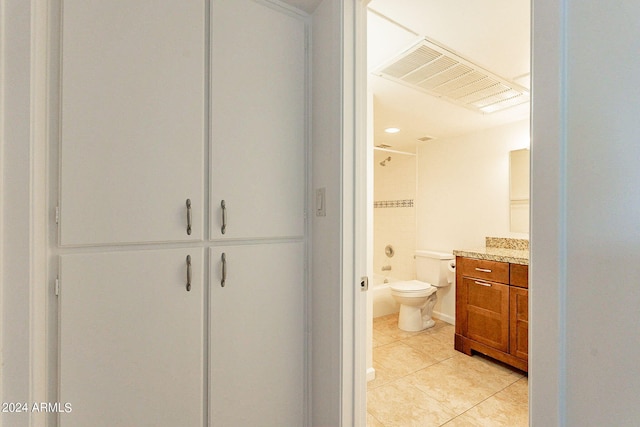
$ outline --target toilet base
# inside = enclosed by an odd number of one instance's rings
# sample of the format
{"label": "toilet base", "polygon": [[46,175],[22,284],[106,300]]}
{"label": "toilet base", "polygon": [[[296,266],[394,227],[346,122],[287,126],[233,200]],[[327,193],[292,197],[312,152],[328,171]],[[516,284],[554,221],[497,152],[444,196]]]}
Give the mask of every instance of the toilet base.
{"label": "toilet base", "polygon": [[431,316],[437,298],[436,293],[433,293],[423,307],[401,304],[398,322],[398,328],[404,331],[411,332],[418,332],[433,327],[435,323]]}

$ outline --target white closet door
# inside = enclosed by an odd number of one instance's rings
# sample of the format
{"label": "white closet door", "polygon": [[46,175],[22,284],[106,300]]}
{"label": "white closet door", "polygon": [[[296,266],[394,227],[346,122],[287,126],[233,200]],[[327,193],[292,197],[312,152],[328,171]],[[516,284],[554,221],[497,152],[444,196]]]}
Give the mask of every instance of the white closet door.
{"label": "white closet door", "polygon": [[[212,146],[211,155],[211,238],[252,238],[298,236],[304,235],[305,143],[305,24],[303,20],[252,0],[214,0],[212,7],[212,94],[211,117]],[[222,199],[226,206],[226,231],[222,233],[223,212],[221,206]]]}
{"label": "white closet door", "polygon": [[[203,309],[203,248],[154,251],[140,251],[63,255],[60,262],[61,293],[60,298],[60,402],[71,403],[72,412],[60,414],[60,427],[105,427],[122,426],[151,427],[202,426],[204,410]],[[187,255],[191,255],[192,269],[191,290],[187,292]]]}
{"label": "white closet door", "polygon": [[[231,246],[211,249],[210,320],[210,427],[257,426],[264,427],[303,426],[304,388],[303,380],[304,362],[304,328],[303,303],[304,275],[303,271],[304,251],[303,242],[274,244]],[[224,252],[226,261],[226,274],[225,287],[220,286],[223,275],[222,256]]]}
{"label": "white closet door", "polygon": [[[202,239],[205,124],[205,73],[206,9],[204,0],[115,0],[64,0],[62,10],[61,114],[60,243],[64,245],[81,245]],[[187,198],[192,202],[192,234],[187,234]]]}

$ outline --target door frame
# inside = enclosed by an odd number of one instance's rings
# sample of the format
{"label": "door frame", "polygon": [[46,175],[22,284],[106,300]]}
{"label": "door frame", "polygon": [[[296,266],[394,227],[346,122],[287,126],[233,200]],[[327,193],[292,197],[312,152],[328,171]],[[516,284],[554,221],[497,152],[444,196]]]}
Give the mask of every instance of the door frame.
{"label": "door frame", "polygon": [[[531,119],[531,168],[530,285],[529,410],[530,425],[564,425],[566,421],[566,337],[564,332],[566,323],[566,203],[565,180],[566,167],[565,103],[566,38],[567,26],[565,13],[567,1],[531,0],[531,76],[532,82]],[[345,100],[350,93],[354,94],[355,103],[343,102],[343,119],[348,126],[350,117],[355,120],[354,144],[347,137],[343,140],[345,153],[355,144],[355,157],[353,165],[346,156],[343,165],[343,189],[348,189],[353,178],[354,193],[344,192],[343,230],[347,230],[353,224],[353,240],[349,242],[345,231],[342,259],[343,265],[355,265],[356,271],[364,271],[366,252],[364,247],[366,228],[362,195],[366,188],[365,176],[356,173],[366,159],[366,98],[358,90],[366,79],[366,8],[367,0],[347,0],[343,6],[356,12],[350,27],[349,20],[343,22],[345,51],[343,55],[345,71],[349,70],[350,59],[354,61],[352,80],[347,72],[343,79],[343,93]],[[358,339],[353,341],[350,349],[344,339],[343,366],[352,366],[359,375],[347,377],[348,369],[341,372],[343,384],[343,414],[352,408],[354,412],[353,424],[346,422],[349,418],[341,417],[344,425],[366,425],[366,388],[359,384],[349,387],[346,380],[362,381],[366,367],[365,354],[362,349],[365,326],[365,300],[355,297],[351,305],[346,298],[342,305],[343,337],[348,320],[352,319]],[[353,52],[349,51],[348,37],[354,38]],[[344,275],[345,285],[358,278]],[[354,210],[347,209],[355,204]]]}
{"label": "door frame", "polygon": [[370,0],[342,0],[342,7],[342,86],[342,201],[342,298],[341,333],[342,361],[340,374],[342,395],[340,420],[343,426],[366,426],[366,412],[367,299],[368,293],[360,288],[361,278],[370,274],[367,256],[368,228],[368,207],[372,202],[369,198],[367,177],[370,167],[367,139],[367,91],[366,68],[366,7]]}
{"label": "door frame", "polygon": [[[47,279],[47,222],[49,218],[47,206],[47,191],[48,119],[47,96],[48,90],[49,2],[45,0],[18,1],[0,0],[3,22],[1,35],[2,49],[0,53],[0,95],[2,99],[1,136],[2,164],[0,168],[2,188],[0,223],[2,230],[2,272],[0,285],[2,322],[0,334],[2,340],[2,394],[10,401],[47,402],[47,304],[52,288]],[[24,422],[20,425],[45,426],[46,413],[29,412],[23,417],[17,414],[2,414],[0,420]],[[11,343],[11,348],[4,348],[4,342]]]}

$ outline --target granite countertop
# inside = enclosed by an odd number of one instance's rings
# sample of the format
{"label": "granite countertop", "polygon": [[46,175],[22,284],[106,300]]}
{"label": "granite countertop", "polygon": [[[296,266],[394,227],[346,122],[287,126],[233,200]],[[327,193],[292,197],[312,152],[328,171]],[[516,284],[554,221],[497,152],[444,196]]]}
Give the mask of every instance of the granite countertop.
{"label": "granite countertop", "polygon": [[485,260],[504,262],[526,265],[529,265],[529,254],[528,241],[521,239],[500,238],[486,237],[486,245],[484,248],[457,250],[453,250],[453,255]]}
{"label": "granite countertop", "polygon": [[527,265],[529,264],[529,250],[520,250],[503,248],[485,247],[485,248],[458,250],[453,250],[453,255],[485,260],[505,262]]}

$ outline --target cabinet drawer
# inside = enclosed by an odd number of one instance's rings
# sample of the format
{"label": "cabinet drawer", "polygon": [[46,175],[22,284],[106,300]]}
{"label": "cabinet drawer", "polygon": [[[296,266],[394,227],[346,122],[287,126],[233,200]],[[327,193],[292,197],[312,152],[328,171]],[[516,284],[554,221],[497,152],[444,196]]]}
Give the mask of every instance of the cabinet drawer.
{"label": "cabinet drawer", "polygon": [[476,259],[468,258],[460,258],[457,260],[462,262],[457,263],[457,268],[459,268],[463,276],[472,277],[490,281],[508,284],[509,282],[509,263]]}
{"label": "cabinet drawer", "polygon": [[511,285],[523,288],[528,288],[528,265],[514,264],[510,264],[510,283]]}

